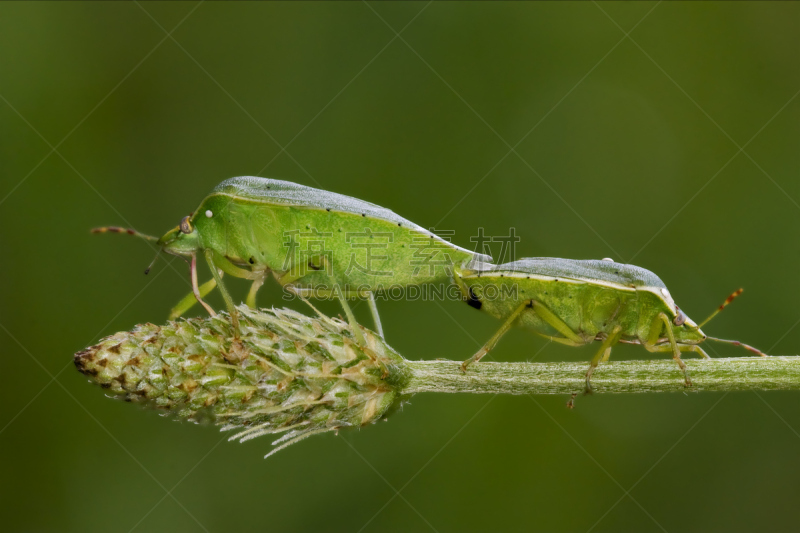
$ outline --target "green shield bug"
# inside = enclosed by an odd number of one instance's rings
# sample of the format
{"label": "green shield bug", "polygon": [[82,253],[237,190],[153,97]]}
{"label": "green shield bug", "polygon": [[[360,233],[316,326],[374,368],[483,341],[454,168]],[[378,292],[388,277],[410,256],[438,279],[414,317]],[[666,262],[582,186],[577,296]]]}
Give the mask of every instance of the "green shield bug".
{"label": "green shield bug", "polygon": [[574,260],[555,258],[527,258],[501,265],[475,265],[472,269],[456,270],[455,281],[468,304],[504,321],[498,332],[471,358],[462,364],[463,370],[487,354],[512,325],[517,325],[557,342],[571,346],[579,346],[595,341],[602,342],[586,374],[586,389],[590,390],[590,377],[599,362],[608,360],[612,347],[618,343],[640,344],[651,352],[672,352],[673,357],[684,373],[687,386],[692,385],[680,356],[681,352],[693,351],[702,357],[709,357],[699,345],[707,339],[738,345],[763,356],[759,350],[739,342],[709,337],[699,329],[741,293],[741,288],[734,293],[702,323],[696,324],[678,308],[663,281],[650,271],[636,266],[617,263],[610,259],[598,260]]}
{"label": "green shield bug", "polygon": [[[474,261],[491,261],[489,257],[463,249],[384,208],[358,199],[285,181],[255,177],[238,177],[223,181],[200,203],[199,207],[160,239],[122,228],[95,228],[93,232],[124,232],[155,242],[162,251],[188,259],[190,263],[193,293],[176,306],[171,317],[178,317],[197,300],[213,315],[214,311],[201,299],[215,287],[219,286],[238,333],[238,319],[232,298],[222,282],[222,273],[253,281],[246,303],[255,308],[255,294],[270,273],[285,287],[302,297],[335,297],[339,299],[350,323],[355,326],[355,319],[347,302],[348,298],[367,297],[379,335],[383,333],[372,294],[391,287],[452,282],[453,269],[467,266]],[[202,286],[198,286],[196,263],[199,254],[208,262],[214,279]],[[357,339],[363,346],[363,336],[358,328],[353,327]]]}

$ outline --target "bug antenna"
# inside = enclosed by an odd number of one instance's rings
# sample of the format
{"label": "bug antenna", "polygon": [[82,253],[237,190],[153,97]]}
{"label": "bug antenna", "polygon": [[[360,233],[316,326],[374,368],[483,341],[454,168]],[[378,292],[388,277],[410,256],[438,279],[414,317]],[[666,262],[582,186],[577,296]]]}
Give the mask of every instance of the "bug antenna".
{"label": "bug antenna", "polygon": [[100,233],[123,233],[134,236],[153,242],[157,242],[159,239],[156,237],[141,233],[133,229],[113,226],[107,226],[105,227],[99,227],[91,229],[91,233],[95,234]]}
{"label": "bug antenna", "polygon": [[740,288],[727,297],[727,298],[722,304],[703,321],[697,326],[698,329],[706,324],[719,313],[727,306],[737,297],[743,292],[743,288]]}
{"label": "bug antenna", "polygon": [[153,260],[147,268],[145,269],[144,274],[147,275],[148,275],[151,269],[157,260],[159,256],[159,251],[157,251],[156,255]]}
{"label": "bug antenna", "polygon": [[749,351],[764,357],[768,356],[759,350],[751,346],[735,340],[729,340],[711,337],[707,335],[707,339],[722,343],[732,344],[736,346],[740,346]]}

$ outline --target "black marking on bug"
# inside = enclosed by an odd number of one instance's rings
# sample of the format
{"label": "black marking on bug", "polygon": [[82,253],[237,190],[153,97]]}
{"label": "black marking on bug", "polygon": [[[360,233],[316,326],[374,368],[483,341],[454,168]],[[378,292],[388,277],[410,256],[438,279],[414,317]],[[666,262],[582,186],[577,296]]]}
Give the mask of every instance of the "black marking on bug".
{"label": "black marking on bug", "polygon": [[362,213],[362,217],[366,217],[366,213]]}
{"label": "black marking on bug", "polygon": [[308,263],[308,267],[313,270],[317,271],[322,269],[322,267],[320,266],[314,265],[312,261],[309,261]]}
{"label": "black marking on bug", "polygon": [[331,211],[331,208],[326,208],[326,211],[329,212]]}
{"label": "black marking on bug", "polygon": [[474,308],[480,310],[482,307],[482,303],[475,295],[471,287],[469,289],[469,298],[467,301],[468,305],[469,305]]}
{"label": "black marking on bug", "polygon": [[250,257],[248,260],[248,261],[251,265],[254,264],[255,264],[255,260],[254,257]]}

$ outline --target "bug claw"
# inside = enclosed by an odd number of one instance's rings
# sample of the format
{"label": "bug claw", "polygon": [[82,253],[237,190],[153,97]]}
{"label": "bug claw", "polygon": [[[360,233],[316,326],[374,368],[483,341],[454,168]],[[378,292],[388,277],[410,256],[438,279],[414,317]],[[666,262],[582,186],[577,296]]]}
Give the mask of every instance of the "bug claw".
{"label": "bug claw", "polygon": [[578,394],[577,392],[572,394],[570,398],[566,404],[566,407],[571,410],[574,409],[575,401],[575,399]]}
{"label": "bug claw", "polygon": [[592,386],[590,382],[595,366],[591,364],[585,375],[585,386],[583,394],[584,396],[593,394]]}

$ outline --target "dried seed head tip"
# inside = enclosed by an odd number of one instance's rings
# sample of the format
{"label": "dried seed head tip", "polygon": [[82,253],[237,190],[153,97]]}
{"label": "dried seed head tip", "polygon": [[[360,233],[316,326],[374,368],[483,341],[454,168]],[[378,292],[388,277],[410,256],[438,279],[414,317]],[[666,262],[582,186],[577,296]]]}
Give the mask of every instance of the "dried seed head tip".
{"label": "dried seed head tip", "polygon": [[263,435],[283,433],[270,454],[311,435],[347,427],[358,427],[377,422],[401,403],[400,392],[410,375],[404,360],[375,333],[363,329],[367,347],[358,345],[348,325],[339,319],[311,318],[287,309],[255,310],[240,306],[241,340],[234,340],[229,318],[224,312],[215,317],[181,320],[162,326],[143,324],[128,332],[119,332],[76,354],[73,359],[79,371],[104,388],[126,400],[159,408],[189,421],[214,423],[226,430],[238,430],[230,439],[244,441]]}

